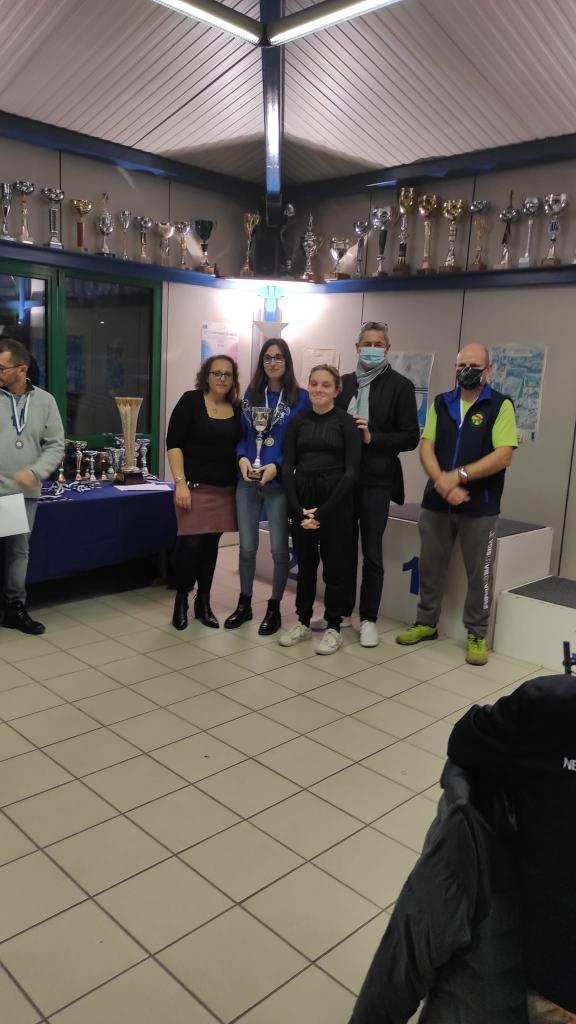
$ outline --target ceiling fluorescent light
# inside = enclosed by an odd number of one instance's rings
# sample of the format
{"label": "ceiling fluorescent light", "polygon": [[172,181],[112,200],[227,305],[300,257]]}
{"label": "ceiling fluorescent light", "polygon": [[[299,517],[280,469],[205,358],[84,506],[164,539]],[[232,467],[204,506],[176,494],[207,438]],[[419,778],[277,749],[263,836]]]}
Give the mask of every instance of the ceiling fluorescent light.
{"label": "ceiling fluorescent light", "polygon": [[308,8],[274,21],[267,26],[268,34],[268,40],[271,45],[279,45],[338,23],[352,19],[393,3],[398,0],[325,0]]}
{"label": "ceiling fluorescent light", "polygon": [[184,15],[229,32],[253,44],[259,44],[262,37],[262,26],[257,20],[245,15],[214,0],[155,0],[155,2]]}

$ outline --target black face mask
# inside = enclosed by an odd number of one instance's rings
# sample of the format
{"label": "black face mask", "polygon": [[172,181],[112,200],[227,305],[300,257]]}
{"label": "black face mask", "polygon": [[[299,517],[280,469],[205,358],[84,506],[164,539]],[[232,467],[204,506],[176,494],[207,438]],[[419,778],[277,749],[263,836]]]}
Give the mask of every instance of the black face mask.
{"label": "black face mask", "polygon": [[474,390],[482,386],[482,376],[485,370],[474,367],[462,367],[457,369],[456,378],[458,386],[466,390]]}

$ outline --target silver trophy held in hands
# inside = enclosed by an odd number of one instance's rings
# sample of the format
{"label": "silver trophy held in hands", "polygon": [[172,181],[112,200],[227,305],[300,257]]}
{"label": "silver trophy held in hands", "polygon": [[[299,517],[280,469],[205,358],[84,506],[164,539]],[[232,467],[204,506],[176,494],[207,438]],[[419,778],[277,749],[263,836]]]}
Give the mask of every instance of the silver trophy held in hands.
{"label": "silver trophy held in hands", "polygon": [[385,251],[388,234],[388,230],[394,219],[394,212],[392,206],[388,206],[383,208],[376,208],[372,210],[370,220],[372,229],[378,231],[378,241],[377,268],[372,276],[377,277],[384,277],[388,276],[387,272],[383,269],[383,264],[385,257]]}
{"label": "silver trophy held in hands", "polygon": [[40,193],[43,200],[49,204],[48,215],[49,213],[49,238],[46,244],[49,248],[62,249],[64,244],[59,239],[57,221],[58,209],[64,199],[64,192],[62,189],[50,186],[41,188]]}
{"label": "silver trophy held in hands", "polygon": [[28,207],[27,198],[35,191],[35,184],[28,180],[18,180],[14,182],[14,191],[20,195],[21,224],[18,241],[23,244],[33,244],[33,239],[29,232],[28,221]]}
{"label": "silver trophy held in hands", "polygon": [[546,257],[542,261],[542,265],[559,265],[561,261],[556,252],[556,242],[561,229],[560,222],[560,217],[565,211],[568,205],[568,197],[566,193],[546,195],[544,201],[544,208],[547,215],[551,218],[548,227],[550,242]]}
{"label": "silver trophy held in hands", "polygon": [[247,420],[253,427],[256,433],[256,456],[252,464],[252,469],[248,471],[248,478],[255,481],[260,481],[264,470],[260,457],[265,433],[271,428],[273,421],[273,415],[272,410],[266,407],[255,406],[251,406],[247,400],[242,401],[242,411]]}
{"label": "silver trophy held in hands", "polygon": [[475,246],[474,257],[470,265],[470,269],[477,271],[483,271],[487,269],[487,265],[484,256],[484,242],[487,230],[487,222],[486,213],[489,208],[490,204],[488,200],[482,200],[478,199],[473,201],[470,206],[470,212],[473,218],[475,234]]}
{"label": "silver trophy held in hands", "polygon": [[12,203],[13,193],[13,187],[11,183],[3,182],[0,185],[1,210],[2,214],[2,224],[0,232],[0,241],[15,242],[14,237],[9,233],[7,223]]}
{"label": "silver trophy held in hands", "polygon": [[518,265],[521,267],[528,267],[532,265],[531,247],[534,224],[536,215],[539,213],[541,205],[539,197],[525,197],[522,208],[521,213],[528,218],[528,227],[525,251],[523,255],[518,258]]}

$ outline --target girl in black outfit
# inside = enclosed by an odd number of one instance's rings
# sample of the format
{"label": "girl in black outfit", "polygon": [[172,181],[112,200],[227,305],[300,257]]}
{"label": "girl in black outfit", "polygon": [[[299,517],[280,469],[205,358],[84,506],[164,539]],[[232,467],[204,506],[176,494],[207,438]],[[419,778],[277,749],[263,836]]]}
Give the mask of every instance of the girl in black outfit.
{"label": "girl in black outfit", "polygon": [[316,592],[318,565],[322,557],[325,588],[325,616],[327,628],[316,652],[323,655],[334,653],[342,644],[340,625],[346,602],[346,585],[349,569],[347,562],[353,549],[354,527],[353,487],[359,471],[361,452],[361,439],[353,417],[334,406],[334,401],[341,388],[340,376],[335,367],[322,363],[311,370],[309,381],[309,392],[312,409],[296,417],[288,426],[284,447],[283,479],[292,519],[292,538],[298,562],[296,609],[299,621],[279,639],[280,646],[292,646],[311,636],[310,624]]}
{"label": "girl in black outfit", "polygon": [[172,412],[167,433],[168,461],[176,484],[175,499],[178,533],[173,562],[177,590],[172,623],[179,631],[187,627],[188,594],[197,582],[197,593],[194,606],[195,617],[207,626],[218,628],[219,624],[210,607],[210,593],[217,557],[219,540],[223,532],[237,530],[235,507],[236,447],[241,434],[238,366],[229,356],[212,356],[203,363],[197,375],[196,390],[184,393]]}

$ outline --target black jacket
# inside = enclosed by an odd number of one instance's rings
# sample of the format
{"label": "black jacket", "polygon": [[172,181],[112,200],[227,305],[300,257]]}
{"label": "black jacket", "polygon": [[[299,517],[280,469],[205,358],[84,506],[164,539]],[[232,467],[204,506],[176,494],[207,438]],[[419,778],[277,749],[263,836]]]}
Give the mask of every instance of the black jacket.
{"label": "black jacket", "polygon": [[[398,456],[399,452],[415,450],[419,442],[420,434],[414,386],[410,380],[388,366],[370,385],[369,404],[369,421],[371,440],[369,445],[362,444],[362,458],[359,483],[363,485],[381,485],[391,488],[391,499],[398,504],[404,504],[404,489],[402,469]],[[351,400],[358,393],[358,384],[355,372],[342,376],[342,391],[335,403],[346,411]]]}
{"label": "black jacket", "polygon": [[[510,398],[485,384],[478,398],[470,407],[460,424],[460,387],[439,395],[434,400],[437,422],[434,452],[442,470],[448,471],[478,460],[493,452],[492,430],[503,403]],[[458,506],[452,506],[437,493],[431,480],[427,481],[422,504],[423,508],[434,511],[447,511],[472,517],[497,515],[500,511],[500,503],[504,485],[505,469],[488,477],[469,481],[466,485],[471,500]]]}
{"label": "black jacket", "polygon": [[527,977],[530,986],[551,1001],[576,1014],[576,876],[574,865],[576,842],[576,679],[566,674],[529,680],[491,707],[473,707],[455,726],[449,741],[448,755],[464,768],[484,773],[508,784],[517,818],[523,914],[523,936]]}
{"label": "black jacket", "polygon": [[419,1020],[423,1024],[528,1024],[525,981],[521,961],[518,896],[515,883],[514,839],[504,809],[503,800],[486,787],[475,793],[471,778],[448,761],[442,777],[444,792],[420,857],[402,889],[389,924],[374,957],[356,1004],[350,1024],[406,1024],[424,997],[426,1001]]}

